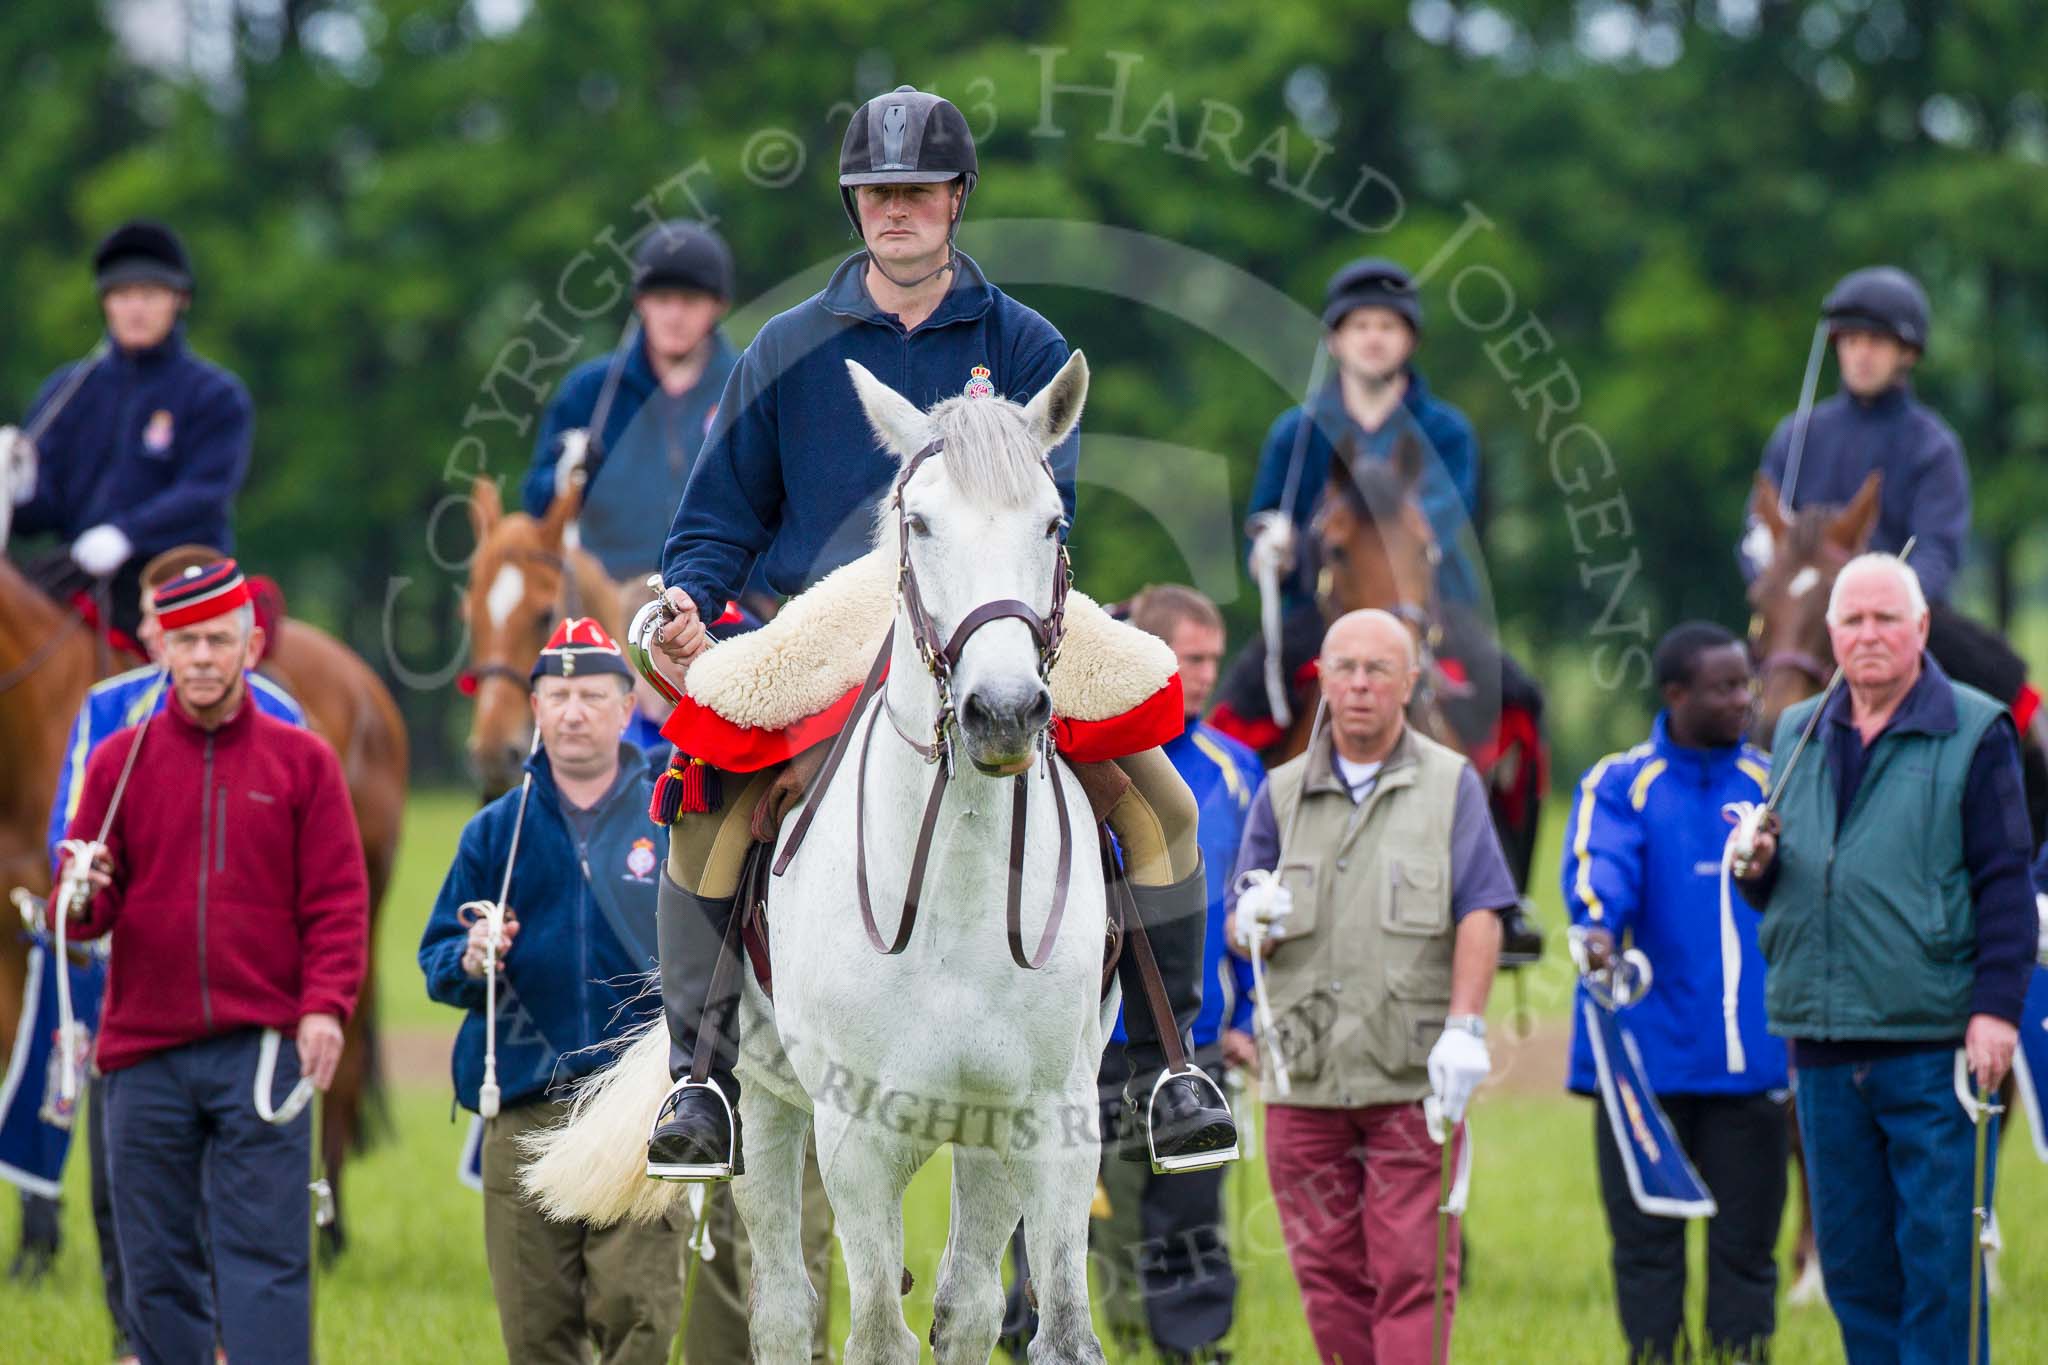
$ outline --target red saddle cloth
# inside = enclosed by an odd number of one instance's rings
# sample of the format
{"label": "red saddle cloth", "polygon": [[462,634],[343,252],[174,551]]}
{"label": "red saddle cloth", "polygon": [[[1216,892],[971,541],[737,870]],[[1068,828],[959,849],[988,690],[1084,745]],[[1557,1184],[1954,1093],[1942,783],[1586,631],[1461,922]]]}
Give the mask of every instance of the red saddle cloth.
{"label": "red saddle cloth", "polygon": [[[861,688],[855,687],[818,713],[778,730],[736,725],[685,694],[660,731],[683,754],[725,772],[750,773],[787,760],[805,750],[834,738],[850,719]],[[1157,747],[1180,735],[1186,727],[1181,682],[1177,672],[1145,701],[1125,713],[1094,722],[1055,717],[1053,727],[1057,751],[1074,764],[1106,762]]]}

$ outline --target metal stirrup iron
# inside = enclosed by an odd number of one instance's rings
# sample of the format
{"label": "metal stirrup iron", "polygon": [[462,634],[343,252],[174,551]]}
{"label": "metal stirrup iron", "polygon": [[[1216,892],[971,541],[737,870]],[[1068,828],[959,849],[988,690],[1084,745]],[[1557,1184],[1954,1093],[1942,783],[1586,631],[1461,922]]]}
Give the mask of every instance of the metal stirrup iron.
{"label": "metal stirrup iron", "polygon": [[[738,994],[739,938],[751,889],[743,878],[722,938],[707,995],[707,1008],[699,1022],[690,1071],[673,1086],[660,1108],[649,1131],[650,1146],[664,1116],[677,1108],[680,1098],[694,1090],[707,1091],[716,1097],[726,1120],[727,1160],[691,1163],[649,1162],[645,1171],[648,1178],[681,1182],[719,1182],[733,1179],[738,1136],[736,1116],[730,1100],[710,1076],[716,1032],[726,1027],[727,1017],[713,1018],[708,1002],[725,1000]],[[737,1000],[728,1005],[728,1010],[737,1009]]]}

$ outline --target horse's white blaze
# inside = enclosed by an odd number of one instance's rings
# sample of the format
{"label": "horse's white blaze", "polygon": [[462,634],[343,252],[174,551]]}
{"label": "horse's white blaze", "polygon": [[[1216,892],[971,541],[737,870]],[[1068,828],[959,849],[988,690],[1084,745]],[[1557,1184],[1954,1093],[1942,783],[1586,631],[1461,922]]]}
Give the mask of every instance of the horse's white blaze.
{"label": "horse's white blaze", "polygon": [[1819,574],[1816,568],[1810,565],[1801,568],[1791,579],[1787,589],[1790,596],[1795,599],[1802,597],[1812,590],[1819,580]]}
{"label": "horse's white blaze", "polygon": [[509,563],[502,566],[486,595],[486,609],[494,627],[503,628],[526,594],[523,572],[515,565]]}

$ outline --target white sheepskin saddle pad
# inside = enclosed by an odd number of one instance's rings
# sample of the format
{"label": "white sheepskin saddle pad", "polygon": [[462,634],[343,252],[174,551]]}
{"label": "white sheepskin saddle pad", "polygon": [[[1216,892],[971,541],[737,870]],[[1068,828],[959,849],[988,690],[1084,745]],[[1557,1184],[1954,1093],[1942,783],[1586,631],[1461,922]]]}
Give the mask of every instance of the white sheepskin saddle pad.
{"label": "white sheepskin saddle pad", "polygon": [[[821,712],[862,683],[894,619],[897,564],[893,551],[876,550],[838,570],[793,599],[761,630],[714,644],[690,666],[685,687],[690,697],[733,725],[779,730]],[[1176,657],[1162,640],[1109,616],[1095,601],[1075,590],[1067,596],[1065,640],[1049,681],[1056,715],[1086,723],[1110,719],[1136,708],[1166,685],[1177,670]]]}

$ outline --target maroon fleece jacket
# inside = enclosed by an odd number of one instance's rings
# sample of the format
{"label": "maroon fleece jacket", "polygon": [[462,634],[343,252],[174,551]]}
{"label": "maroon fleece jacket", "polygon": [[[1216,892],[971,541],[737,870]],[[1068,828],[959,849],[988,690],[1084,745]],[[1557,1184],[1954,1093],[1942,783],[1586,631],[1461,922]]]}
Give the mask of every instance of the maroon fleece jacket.
{"label": "maroon fleece jacket", "polygon": [[303,1015],[326,1012],[346,1020],[355,1004],[367,962],[368,898],[364,857],[339,761],[324,739],[244,705],[214,732],[199,728],[175,699],[148,724],[116,732],[91,755],[69,838],[96,836],[129,750],[140,734],[142,746],[108,839],[113,878],[71,932],[82,939],[113,933],[97,1060],[102,1071],[116,1071],[170,1048],[252,1026],[293,1032]]}

